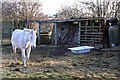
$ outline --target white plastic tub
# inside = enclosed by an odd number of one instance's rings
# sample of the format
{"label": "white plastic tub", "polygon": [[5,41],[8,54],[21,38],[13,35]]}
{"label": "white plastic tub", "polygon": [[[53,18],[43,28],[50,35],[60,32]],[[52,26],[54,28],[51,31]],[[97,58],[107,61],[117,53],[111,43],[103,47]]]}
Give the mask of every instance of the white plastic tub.
{"label": "white plastic tub", "polygon": [[87,53],[91,51],[89,50],[94,48],[95,47],[87,46],[82,46],[78,47],[68,48],[69,49],[73,52],[72,53],[78,54]]}

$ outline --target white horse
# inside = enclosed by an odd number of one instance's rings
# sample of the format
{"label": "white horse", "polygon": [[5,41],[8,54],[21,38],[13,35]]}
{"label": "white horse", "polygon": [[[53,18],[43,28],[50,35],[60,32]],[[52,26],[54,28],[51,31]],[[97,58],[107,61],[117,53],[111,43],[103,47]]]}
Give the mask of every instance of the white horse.
{"label": "white horse", "polygon": [[[24,30],[17,29],[14,31],[13,31],[11,39],[12,46],[13,48],[13,52],[15,56],[15,64],[17,62],[16,53],[16,48],[22,49],[21,50],[22,56],[24,68],[26,68],[26,64],[29,59],[31,50],[31,46],[32,48],[36,47],[36,39],[37,35],[36,37],[36,31],[35,31],[32,29],[28,29],[24,28]],[[25,50],[27,52],[25,56]]]}

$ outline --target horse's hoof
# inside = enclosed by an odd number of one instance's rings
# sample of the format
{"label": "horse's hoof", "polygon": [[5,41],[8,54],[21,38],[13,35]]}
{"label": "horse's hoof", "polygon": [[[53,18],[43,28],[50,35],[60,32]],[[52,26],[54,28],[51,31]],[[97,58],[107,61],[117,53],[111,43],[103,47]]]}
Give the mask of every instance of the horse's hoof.
{"label": "horse's hoof", "polygon": [[12,71],[21,71],[19,70],[21,69],[17,68]]}
{"label": "horse's hoof", "polygon": [[25,66],[24,68],[26,68]]}
{"label": "horse's hoof", "polygon": [[15,63],[17,63],[17,57],[15,60]]}

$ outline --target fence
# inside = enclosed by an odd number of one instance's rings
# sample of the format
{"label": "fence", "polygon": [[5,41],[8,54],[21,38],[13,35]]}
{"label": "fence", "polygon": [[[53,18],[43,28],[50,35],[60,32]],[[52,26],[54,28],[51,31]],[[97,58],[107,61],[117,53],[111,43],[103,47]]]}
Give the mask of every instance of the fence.
{"label": "fence", "polygon": [[11,35],[14,29],[18,28],[19,29],[26,27],[25,26],[25,21],[19,21],[19,23],[14,22],[10,21],[2,21],[2,44],[10,44]]}
{"label": "fence", "polygon": [[[10,39],[11,39],[12,32],[16,29],[21,29],[25,28],[26,24],[26,22],[24,21],[15,22],[7,21],[3,21],[2,24],[2,44],[10,44],[11,43]],[[50,36],[48,34],[46,35],[41,34],[40,37],[41,37],[40,42],[41,43],[47,44],[52,42],[51,41],[48,37]],[[33,23],[29,24],[29,28],[35,28],[35,26],[38,27],[36,24],[31,24]],[[42,31],[42,28],[41,29]],[[38,42],[38,41],[37,40],[37,42]]]}

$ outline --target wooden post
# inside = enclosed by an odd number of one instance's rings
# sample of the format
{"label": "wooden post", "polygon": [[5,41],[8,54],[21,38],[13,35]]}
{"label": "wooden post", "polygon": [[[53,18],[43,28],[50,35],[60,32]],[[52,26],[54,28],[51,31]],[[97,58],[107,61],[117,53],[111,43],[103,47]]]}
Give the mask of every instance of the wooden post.
{"label": "wooden post", "polygon": [[55,29],[54,27],[55,37],[55,46],[57,46],[57,25],[58,24],[54,23]]}
{"label": "wooden post", "polygon": [[40,23],[38,23],[38,35],[37,33],[38,39],[38,44],[40,44]]}
{"label": "wooden post", "polygon": [[12,20],[12,33],[14,30],[14,20]]}
{"label": "wooden post", "polygon": [[87,42],[87,33],[88,21],[84,21],[86,22],[85,27],[85,46]]}
{"label": "wooden post", "polygon": [[95,34],[94,36],[95,32],[95,25],[93,20],[93,34],[92,41],[92,45],[90,46],[94,46],[95,41],[94,43],[95,40],[94,39]]}
{"label": "wooden post", "polygon": [[29,24],[28,20],[27,22],[27,27],[25,28],[28,28]]}
{"label": "wooden post", "polygon": [[80,44],[81,32],[81,22],[79,22],[79,42]]}

